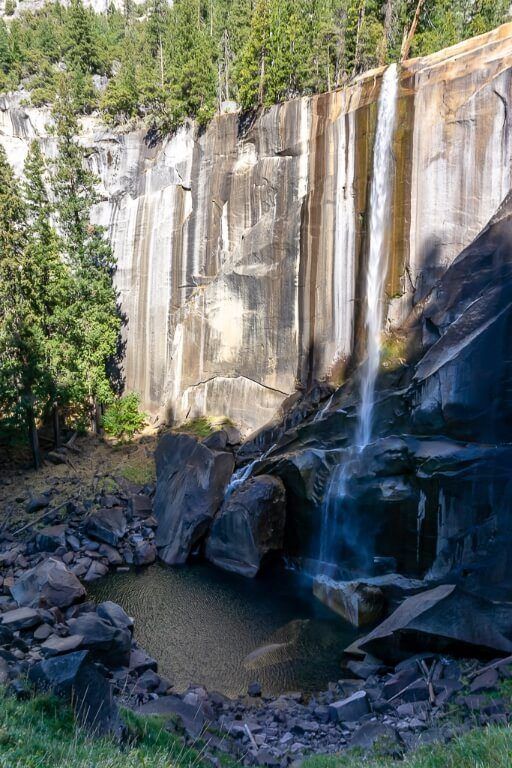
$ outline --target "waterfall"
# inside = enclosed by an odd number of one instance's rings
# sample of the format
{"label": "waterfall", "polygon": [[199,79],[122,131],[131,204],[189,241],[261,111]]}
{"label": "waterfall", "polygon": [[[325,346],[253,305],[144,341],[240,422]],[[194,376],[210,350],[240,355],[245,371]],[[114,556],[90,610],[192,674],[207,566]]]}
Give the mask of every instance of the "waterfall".
{"label": "waterfall", "polygon": [[369,251],[365,286],[366,300],[366,341],[367,357],[361,382],[361,396],[356,437],[356,444],[360,449],[365,447],[371,439],[375,386],[380,362],[382,321],[383,317],[383,296],[388,267],[388,251],[386,240],[387,224],[390,218],[392,155],[392,145],[396,113],[396,101],[398,86],[398,73],[396,63],[388,67],[383,76],[378,106],[377,128],[374,147],[373,172],[370,201]]}
{"label": "waterfall", "polygon": [[275,442],[260,456],[257,457],[247,464],[240,467],[234,472],[225,491],[224,500],[226,500],[233,492],[238,487],[250,477],[255,466],[267,458],[277,445]]}
{"label": "waterfall", "polygon": [[378,105],[377,124],[373,156],[373,174],[370,197],[369,249],[365,284],[365,324],[367,357],[362,369],[360,388],[360,403],[355,434],[355,456],[349,454],[343,463],[336,467],[328,484],[321,510],[321,532],[319,557],[322,562],[330,562],[335,554],[335,545],[342,537],[348,544],[351,534],[350,527],[342,518],[346,506],[347,484],[354,461],[371,440],[376,380],[380,362],[383,313],[383,298],[388,266],[388,251],[386,239],[387,225],[390,218],[390,207],[392,187],[392,147],[396,114],[396,104],[399,80],[397,64],[392,64],[386,70],[383,76]]}

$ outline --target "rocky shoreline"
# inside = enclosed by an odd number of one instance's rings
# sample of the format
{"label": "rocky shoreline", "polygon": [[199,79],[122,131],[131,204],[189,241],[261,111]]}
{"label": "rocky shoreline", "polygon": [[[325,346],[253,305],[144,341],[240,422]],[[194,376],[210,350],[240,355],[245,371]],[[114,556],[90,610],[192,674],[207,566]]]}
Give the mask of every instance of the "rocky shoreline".
{"label": "rocky shoreline", "polygon": [[1,581],[0,612],[0,681],[16,697],[30,697],[32,688],[50,690],[72,700],[78,720],[95,734],[112,734],[121,739],[126,735],[119,708],[122,704],[144,715],[163,714],[169,727],[182,733],[187,743],[204,744],[203,756],[215,765],[220,753],[227,753],[246,765],[288,766],[313,753],[333,753],[356,746],[366,749],[376,745],[395,756],[420,744],[449,738],[477,725],[509,722],[512,716],[512,703],[506,692],[506,681],[512,677],[512,658],[491,662],[471,660],[458,661],[442,653],[421,653],[393,664],[389,658],[386,664],[368,653],[353,657],[339,673],[344,677],[316,696],[295,692],[267,698],[256,681],[245,695],[235,700],[193,685],[184,693],[175,693],[172,683],[158,674],[158,665],[133,640],[133,620],[114,602],[87,602],[86,585],[110,572],[151,564],[156,558],[155,535],[156,521],[152,514],[153,487],[126,483],[118,494],[101,493],[81,504],[72,500],[64,508],[51,509],[51,493],[29,499],[27,510],[36,522],[44,514],[46,526],[36,531],[29,526],[20,534],[11,523],[2,530],[0,548]]}

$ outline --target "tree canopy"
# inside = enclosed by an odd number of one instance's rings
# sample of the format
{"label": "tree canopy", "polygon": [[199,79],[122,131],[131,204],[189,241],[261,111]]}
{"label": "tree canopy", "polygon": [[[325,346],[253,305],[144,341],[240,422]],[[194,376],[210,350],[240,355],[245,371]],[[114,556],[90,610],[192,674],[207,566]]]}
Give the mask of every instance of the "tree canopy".
{"label": "tree canopy", "polygon": [[409,52],[411,56],[427,54],[498,25],[508,16],[508,0],[379,0],[173,0],[151,0],[136,6],[127,0],[121,12],[111,6],[106,14],[96,14],[80,0],[72,0],[68,7],[49,3],[37,12],[25,12],[0,23],[0,89],[12,88],[23,82],[29,87],[33,104],[51,104],[55,101],[61,70],[66,68],[77,111],[84,113],[99,108],[110,121],[116,124],[139,118],[162,131],[172,131],[190,117],[205,125],[224,101],[234,99],[248,110],[303,94],[309,94],[339,87],[366,69],[399,59],[403,41],[419,8],[418,22]]}

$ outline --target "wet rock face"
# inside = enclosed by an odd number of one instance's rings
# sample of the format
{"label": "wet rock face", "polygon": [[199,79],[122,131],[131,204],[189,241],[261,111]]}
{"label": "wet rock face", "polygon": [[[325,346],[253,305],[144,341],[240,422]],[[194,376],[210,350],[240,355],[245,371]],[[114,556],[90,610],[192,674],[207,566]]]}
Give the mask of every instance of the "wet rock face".
{"label": "wet rock face", "polygon": [[161,438],[155,454],[157,473],[157,485],[153,508],[158,524],[155,540],[159,556],[167,564],[185,563],[194,547],[204,538],[222,502],[227,485],[234,468],[233,453],[213,451],[189,435],[168,433]]}
{"label": "wet rock face", "polygon": [[206,547],[206,556],[212,562],[222,568],[251,577],[256,575],[260,567],[261,559],[271,551],[277,551],[283,548],[285,521],[285,490],[282,481],[276,477],[260,475],[241,485],[226,499],[213,523]]}
{"label": "wet rock face", "polygon": [[[327,377],[336,382],[357,347],[366,242],[364,236],[380,76],[373,73],[344,90],[280,104],[262,113],[244,135],[236,114],[221,116],[200,136],[190,127],[153,146],[140,131],[115,135],[91,118],[84,119],[81,140],[92,148],[91,165],[100,177],[102,202],[96,210],[97,220],[109,228],[118,265],[117,281],[128,323],[125,369],[127,389],[141,393],[143,408],[179,419],[205,412],[228,415],[247,431],[260,427],[294,391],[297,379],[303,387]],[[452,260],[476,237],[509,191],[512,148],[507,116],[510,90],[511,25],[449,51],[404,63],[401,75],[394,153],[397,179],[390,231],[390,252],[388,329],[399,329],[414,303],[425,299]],[[40,135],[45,149],[52,150],[52,140],[47,134],[48,111],[23,107],[20,96],[4,99],[0,117],[0,139],[17,170],[21,169],[30,138]]]}

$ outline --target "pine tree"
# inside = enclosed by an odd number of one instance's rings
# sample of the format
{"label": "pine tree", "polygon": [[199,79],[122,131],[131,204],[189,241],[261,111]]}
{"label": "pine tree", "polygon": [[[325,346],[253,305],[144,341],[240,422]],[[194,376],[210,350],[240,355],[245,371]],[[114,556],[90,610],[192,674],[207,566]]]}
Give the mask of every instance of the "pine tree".
{"label": "pine tree", "polygon": [[58,446],[60,441],[59,412],[62,405],[68,401],[67,394],[70,383],[69,361],[73,352],[66,337],[65,309],[68,302],[69,277],[67,268],[60,254],[60,241],[51,221],[53,207],[49,200],[45,179],[47,171],[39,143],[35,140],[31,145],[24,166],[24,198],[26,203],[28,223],[26,254],[31,263],[33,278],[40,290],[35,292],[34,301],[44,347],[45,367],[48,385],[49,404],[52,410],[55,442]]}
{"label": "pine tree", "polygon": [[8,80],[6,76],[11,72],[13,62],[13,58],[9,38],[9,34],[4,19],[0,17],[0,87],[2,88],[7,86]]}
{"label": "pine tree", "polygon": [[91,13],[84,6],[82,0],[71,0],[67,21],[67,60],[71,69],[91,74],[98,70],[98,55],[96,43],[94,36]]}
{"label": "pine tree", "polygon": [[20,187],[10,167],[4,150],[0,147],[0,413],[5,426],[27,433],[35,467],[40,465],[40,454],[36,424],[36,419],[47,392],[47,377],[45,365],[44,347],[37,307],[36,294],[45,288],[38,284],[32,261],[27,250],[27,212],[22,199]]}
{"label": "pine tree", "polygon": [[95,416],[97,404],[108,402],[112,395],[107,367],[116,352],[121,321],[113,279],[115,267],[112,251],[103,229],[91,223],[91,210],[97,199],[95,188],[97,179],[86,167],[85,150],[75,141],[79,128],[69,91],[69,86],[64,82],[53,112],[58,149],[53,175],[53,185],[64,259],[69,269],[70,283],[66,312],[67,337],[73,353],[72,399],[78,402],[86,402],[91,415]]}

